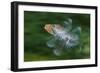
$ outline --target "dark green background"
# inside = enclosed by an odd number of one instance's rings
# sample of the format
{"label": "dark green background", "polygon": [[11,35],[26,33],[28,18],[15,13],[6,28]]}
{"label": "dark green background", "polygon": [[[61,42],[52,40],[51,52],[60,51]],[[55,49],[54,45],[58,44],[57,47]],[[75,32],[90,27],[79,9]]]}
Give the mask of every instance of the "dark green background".
{"label": "dark green background", "polygon": [[[88,14],[82,14],[66,13],[61,13],[45,12],[38,12],[24,11],[24,61],[35,61],[52,60],[59,60],[76,59],[80,59],[89,58],[90,56],[90,15]],[[77,26],[80,26],[82,29],[81,36],[81,40],[80,38],[82,45],[81,47],[82,49],[81,53],[79,53],[79,49],[76,50],[74,49],[69,52],[67,51],[65,51],[63,55],[59,56],[54,55],[51,48],[47,47],[46,42],[48,41],[48,37],[52,36],[47,32],[44,29],[44,27],[45,25],[50,23],[51,24],[63,24],[63,23],[67,18],[71,18],[73,22],[72,23],[73,28]],[[75,48],[80,48],[78,47],[77,47]]]}

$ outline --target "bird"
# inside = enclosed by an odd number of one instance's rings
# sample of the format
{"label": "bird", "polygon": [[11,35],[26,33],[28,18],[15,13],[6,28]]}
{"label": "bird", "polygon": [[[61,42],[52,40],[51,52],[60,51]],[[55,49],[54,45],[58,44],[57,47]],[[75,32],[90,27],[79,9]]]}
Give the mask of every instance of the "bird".
{"label": "bird", "polygon": [[73,48],[78,45],[79,45],[80,41],[80,38],[81,28],[82,27],[78,26],[72,29],[72,20],[73,19],[70,18],[66,19],[63,23],[63,25],[59,24],[45,24],[44,28],[50,35],[51,33],[52,38],[48,41],[46,42],[48,43],[46,43],[49,48],[53,48],[53,52],[56,56],[60,56],[62,54],[62,50],[64,49],[68,50],[67,49]]}

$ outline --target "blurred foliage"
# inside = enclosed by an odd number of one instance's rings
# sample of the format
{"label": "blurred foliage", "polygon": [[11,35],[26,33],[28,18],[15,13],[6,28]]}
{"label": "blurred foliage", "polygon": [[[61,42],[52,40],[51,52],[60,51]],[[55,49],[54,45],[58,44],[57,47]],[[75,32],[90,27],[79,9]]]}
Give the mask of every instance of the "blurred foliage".
{"label": "blurred foliage", "polygon": [[[24,61],[34,61],[51,60],[61,60],[66,59],[64,60],[71,59],[80,59],[89,58],[90,56],[90,15],[88,14],[82,14],[66,13],[55,13],[51,12],[53,13],[47,12],[38,12],[24,11]],[[73,27],[80,26],[82,29],[81,37],[82,47],[81,46],[82,50],[80,54],[79,49],[75,50],[75,49],[67,51],[65,51],[65,53],[61,56],[57,56],[53,54],[52,49],[47,47],[46,43],[48,39],[49,36],[52,36],[44,30],[44,27],[45,25],[50,23],[51,24],[62,24],[67,18],[71,18],[73,21],[72,23]],[[78,48],[80,47],[75,47]]]}

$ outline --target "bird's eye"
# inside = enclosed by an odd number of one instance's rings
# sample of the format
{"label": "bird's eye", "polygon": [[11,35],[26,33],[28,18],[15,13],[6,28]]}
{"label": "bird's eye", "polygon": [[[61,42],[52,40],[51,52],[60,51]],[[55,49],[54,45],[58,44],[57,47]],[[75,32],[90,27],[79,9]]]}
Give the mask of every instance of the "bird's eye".
{"label": "bird's eye", "polygon": [[67,36],[65,39],[67,42],[69,40]]}

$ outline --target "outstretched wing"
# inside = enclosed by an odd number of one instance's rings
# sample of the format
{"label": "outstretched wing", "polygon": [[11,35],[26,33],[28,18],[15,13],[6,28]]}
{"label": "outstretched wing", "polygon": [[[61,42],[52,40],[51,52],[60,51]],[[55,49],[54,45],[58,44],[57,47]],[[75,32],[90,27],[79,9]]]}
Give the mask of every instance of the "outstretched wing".
{"label": "outstretched wing", "polygon": [[76,27],[76,28],[72,30],[72,34],[77,34],[78,36],[81,32],[81,27],[77,26],[79,27]]}
{"label": "outstretched wing", "polygon": [[72,28],[72,20],[73,19],[69,18],[65,20],[63,25],[66,31],[70,31]]}

